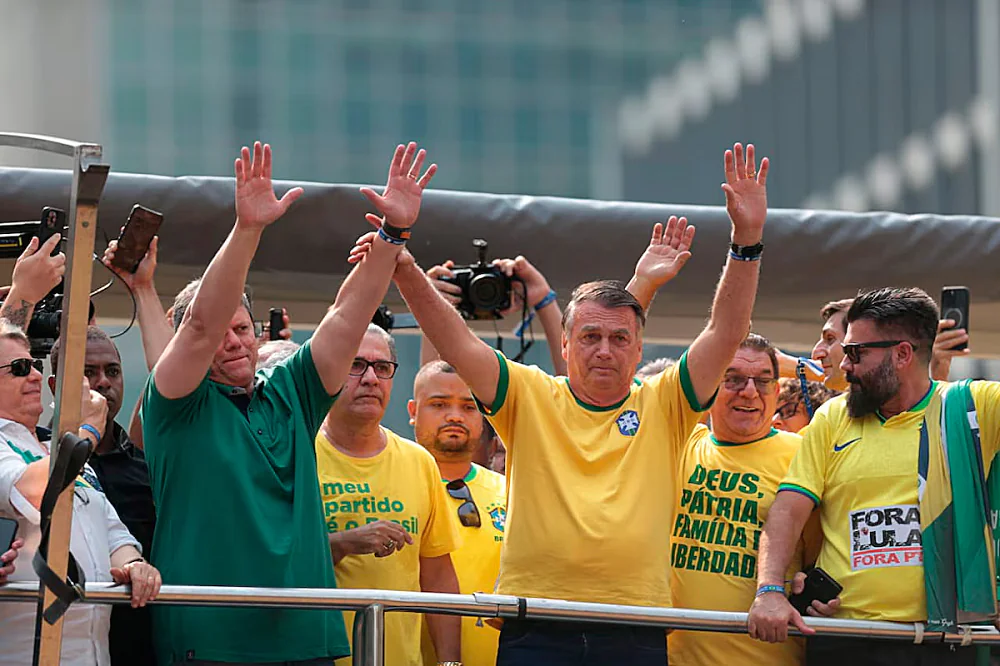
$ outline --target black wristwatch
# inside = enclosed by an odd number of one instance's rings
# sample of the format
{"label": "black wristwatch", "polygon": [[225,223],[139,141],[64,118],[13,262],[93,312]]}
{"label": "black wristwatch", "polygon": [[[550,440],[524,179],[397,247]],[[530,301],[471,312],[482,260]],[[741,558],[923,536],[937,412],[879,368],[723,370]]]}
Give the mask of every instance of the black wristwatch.
{"label": "black wristwatch", "polygon": [[733,242],[730,247],[730,252],[734,258],[745,261],[752,261],[760,258],[764,249],[764,244],[760,242],[754,245],[739,245]]}

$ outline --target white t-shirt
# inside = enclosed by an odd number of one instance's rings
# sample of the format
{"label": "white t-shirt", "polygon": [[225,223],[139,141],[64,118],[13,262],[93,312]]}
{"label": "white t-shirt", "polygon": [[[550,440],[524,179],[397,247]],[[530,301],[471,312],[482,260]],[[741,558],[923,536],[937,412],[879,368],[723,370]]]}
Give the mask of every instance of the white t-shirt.
{"label": "white t-shirt", "polygon": [[[88,582],[110,582],[111,554],[126,544],[141,550],[141,546],[129,532],[98,485],[95,472],[87,465],[75,484],[70,549]],[[18,535],[26,542],[16,561],[16,572],[8,579],[13,582],[37,582],[38,578],[31,564],[41,538],[39,513],[15,487],[29,463],[49,455],[48,444],[41,444],[29,429],[18,423],[0,418],[0,516],[18,519]],[[108,641],[111,605],[74,603],[64,616],[61,661],[62,666],[110,666]],[[37,602],[0,602],[0,666],[22,666],[32,662]]]}

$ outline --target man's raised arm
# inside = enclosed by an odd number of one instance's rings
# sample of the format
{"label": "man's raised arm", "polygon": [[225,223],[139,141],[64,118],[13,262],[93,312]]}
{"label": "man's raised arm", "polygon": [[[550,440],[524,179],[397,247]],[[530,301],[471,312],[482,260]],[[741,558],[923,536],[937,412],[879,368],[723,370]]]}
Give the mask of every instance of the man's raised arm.
{"label": "man's raised arm", "polygon": [[383,230],[369,236],[369,251],[344,281],[333,304],[314,333],[310,344],[315,365],[327,391],[332,395],[339,391],[362,340],[366,329],[386,293],[403,246],[399,236],[406,238],[418,215],[423,191],[437,170],[433,163],[421,177],[420,173],[426,154],[424,150],[417,152],[415,142],[406,146],[398,145],[390,166],[387,184],[383,194],[379,195],[369,188],[361,188],[365,195],[383,215],[383,220],[369,213],[369,220],[392,231],[389,235]]}
{"label": "man's raised arm", "polygon": [[243,147],[240,158],[235,161],[236,201],[237,218],[233,229],[209,265],[179,328],[153,369],[153,378],[157,391],[167,399],[177,399],[190,394],[201,383],[209,369],[213,357],[242,299],[248,270],[264,229],[280,217],[302,193],[302,188],[292,188],[279,201],[275,196],[271,180],[272,163],[270,146],[255,142],[252,159],[249,148]]}
{"label": "man's raised arm", "polygon": [[762,233],[767,211],[766,181],[769,164],[767,157],[762,160],[759,175],[757,172],[753,144],[747,145],[745,161],[742,144],[735,144],[734,149],[725,151],[725,168],[726,182],[721,186],[725,192],[727,209],[732,223],[732,243],[737,248],[730,250],[714,299],[709,323],[692,344],[687,353],[687,364],[694,390],[700,403],[706,405],[715,393],[727,366],[741,343],[749,332],[758,283]]}
{"label": "man's raised arm", "polygon": [[644,309],[648,310],[657,291],[677,275],[691,256],[690,248],[695,234],[695,226],[688,225],[686,217],[670,216],[666,226],[659,222],[654,225],[650,243],[638,261],[633,275],[626,288],[637,299]]}
{"label": "man's raised arm", "polygon": [[16,261],[12,277],[12,284],[0,309],[0,317],[27,331],[35,307],[52,289],[58,285],[65,272],[66,257],[62,252],[50,257],[60,241],[60,234],[56,233],[40,246],[37,236],[32,238],[20,257]]}

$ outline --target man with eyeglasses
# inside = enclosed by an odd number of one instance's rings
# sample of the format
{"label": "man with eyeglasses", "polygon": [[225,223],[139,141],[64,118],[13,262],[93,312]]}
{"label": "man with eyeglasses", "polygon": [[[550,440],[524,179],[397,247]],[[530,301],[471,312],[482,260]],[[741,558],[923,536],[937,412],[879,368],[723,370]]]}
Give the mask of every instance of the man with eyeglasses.
{"label": "man with eyeglasses", "polygon": [[[779,379],[778,405],[774,413],[772,425],[777,429],[798,434],[808,424],[818,408],[838,393],[827,388],[822,383],[815,381],[807,381],[804,386],[807,393],[803,394],[803,384],[799,378],[783,378]],[[809,409],[805,405],[808,397]]]}
{"label": "man with eyeglasses", "polygon": [[[984,487],[1000,442],[1000,383],[985,381],[954,384],[932,380],[927,371],[939,322],[938,306],[923,290],[912,288],[885,288],[859,293],[848,310],[841,367],[850,386],[846,394],[825,403],[804,433],[804,440],[775,499],[761,539],[757,595],[751,607],[748,626],[751,636],[770,642],[784,641],[790,624],[812,635],[784,595],[784,576],[807,517],[818,507],[824,540],[816,564],[843,586],[838,618],[939,623],[947,627],[996,618],[991,522]],[[939,644],[919,645],[863,639],[811,637],[807,642],[808,664],[974,664],[976,650]]]}
{"label": "man with eyeglasses", "polygon": [[[347,588],[459,593],[458,580],[449,554],[457,549],[461,538],[449,514],[455,510],[446,493],[434,458],[421,445],[403,438],[380,425],[391,396],[393,380],[398,364],[394,341],[386,331],[371,323],[352,362],[345,385],[320,427],[315,442],[319,481],[325,522],[339,587]],[[421,615],[413,613],[389,613],[385,619],[385,663],[416,666],[421,664]],[[426,619],[439,662],[453,664],[461,660],[461,617],[427,614]],[[354,613],[344,612],[346,624],[351,627]]]}
{"label": "man with eyeglasses", "polygon": [[[448,515],[462,535],[461,546],[451,554],[461,594],[493,593],[498,572],[506,514],[506,485],[504,476],[473,462],[480,445],[484,422],[470,390],[452,367],[443,361],[437,360],[424,365],[415,377],[413,398],[407,405],[417,442],[432,454],[440,471],[440,479],[452,501]],[[462,653],[465,666],[493,666],[496,662],[499,631],[485,624],[482,618],[462,617]],[[426,632],[423,643],[425,665],[436,661]]]}
{"label": "man with eyeglasses", "polygon": [[[765,338],[752,333],[744,340],[727,368],[711,411],[711,429],[699,424],[689,438],[679,457],[677,515],[671,532],[672,598],[676,607],[720,611],[743,612],[752,601],[756,588],[757,553],[761,526],[765,521],[779,485],[802,441],[798,435],[774,429],[770,421],[777,401],[778,361],[775,348]],[[776,646],[761,644],[744,635],[673,630],[668,636],[669,664],[685,666],[719,663],[771,664],[793,666],[802,662],[804,646],[800,639]],[[813,558],[818,547],[818,525],[814,520],[805,537],[797,545],[787,574],[790,578],[800,571],[807,553]],[[815,608],[814,614],[830,613],[826,605]]]}

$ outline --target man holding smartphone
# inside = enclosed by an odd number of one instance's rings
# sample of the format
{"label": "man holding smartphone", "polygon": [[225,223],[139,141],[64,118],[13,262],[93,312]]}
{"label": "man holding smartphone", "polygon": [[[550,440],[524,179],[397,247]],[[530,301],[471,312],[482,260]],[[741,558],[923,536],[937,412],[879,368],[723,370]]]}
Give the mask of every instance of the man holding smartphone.
{"label": "man holding smartphone", "polygon": [[[785,574],[807,519],[818,507],[824,537],[817,564],[843,586],[839,618],[925,623],[948,617],[968,622],[996,618],[991,539],[987,538],[990,522],[982,500],[962,507],[967,495],[951,489],[986,485],[978,469],[988,475],[1000,443],[1000,383],[987,381],[953,384],[932,380],[927,373],[940,317],[936,303],[924,292],[914,288],[886,288],[860,293],[848,310],[842,367],[850,387],[846,394],[825,403],[804,433],[803,442],[772,506],[761,539],[757,595],[750,609],[749,635],[767,642],[785,641],[790,623],[808,635],[813,633],[783,595]],[[973,664],[975,649],[858,639],[812,637],[806,642],[809,665],[856,663],[862,654],[866,664]],[[983,596],[951,599],[941,591],[959,585],[983,591]],[[954,549],[954,561],[962,566],[942,566],[944,547],[955,539],[969,547]],[[953,533],[943,538],[938,529],[941,515],[954,515]],[[983,560],[965,561],[967,554],[985,553]]]}

